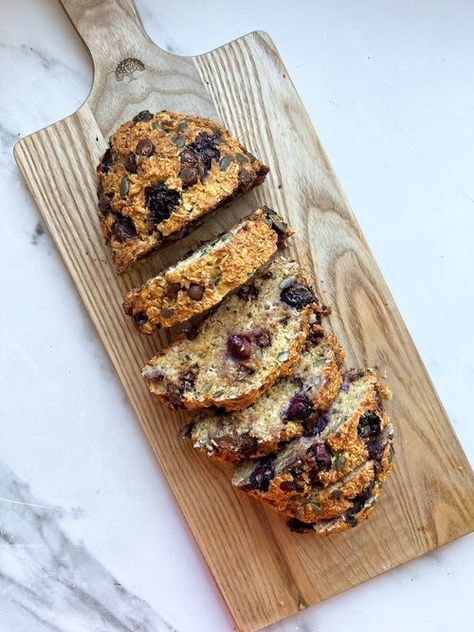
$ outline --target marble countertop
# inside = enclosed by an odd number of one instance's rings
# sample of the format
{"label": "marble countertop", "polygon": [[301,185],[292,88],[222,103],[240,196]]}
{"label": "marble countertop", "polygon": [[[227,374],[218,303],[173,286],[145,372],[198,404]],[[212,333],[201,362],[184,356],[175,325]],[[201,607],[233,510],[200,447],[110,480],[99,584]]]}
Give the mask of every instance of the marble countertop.
{"label": "marble countertop", "polygon": [[[17,139],[72,113],[88,95],[92,72],[89,57],[56,0],[2,0],[0,14],[0,187],[3,210],[0,273],[2,292],[0,366],[0,629],[5,632],[107,632],[130,631],[228,632],[233,625],[214,583],[155,462],[105,354],[12,159],[12,147]],[[182,20],[196,10],[196,2],[137,0],[146,29],[160,46],[178,54],[198,54],[257,28],[270,32],[298,89],[437,388],[459,438],[471,461],[474,454],[474,429],[470,407],[474,377],[474,343],[472,332],[474,249],[474,88],[472,77],[474,4],[468,0],[384,3],[368,0],[336,2],[267,0],[226,3],[210,0],[200,3],[202,12],[196,19]],[[473,540],[471,535],[270,628],[273,632],[380,631],[454,632],[472,626]]]}

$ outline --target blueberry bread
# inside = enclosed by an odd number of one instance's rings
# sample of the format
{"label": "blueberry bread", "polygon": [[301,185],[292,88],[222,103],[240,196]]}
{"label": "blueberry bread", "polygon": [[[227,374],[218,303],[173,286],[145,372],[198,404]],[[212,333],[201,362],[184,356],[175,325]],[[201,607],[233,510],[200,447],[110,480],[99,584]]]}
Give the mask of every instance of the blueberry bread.
{"label": "blueberry bread", "polygon": [[137,114],[132,121],[123,124],[113,135],[97,169],[99,219],[104,236],[111,245],[116,271],[122,273],[139,259],[157,250],[165,243],[179,238],[197,226],[207,214],[237,196],[262,183],[269,169],[253,156],[222,126],[210,120],[180,113],[163,111],[154,115],[146,110]]}
{"label": "blueberry bread", "polygon": [[241,286],[262,267],[267,264],[278,248],[292,232],[280,216],[266,207],[257,210],[215,241],[205,244],[189,256],[150,280],[141,287],[130,292],[124,300],[124,311],[133,319],[140,333],[150,334],[160,327],[169,327],[181,323],[218,305],[227,294]]}
{"label": "blueberry bread", "polygon": [[320,325],[313,324],[292,376],[281,378],[251,406],[239,412],[216,415],[202,413],[188,426],[185,434],[190,438],[195,448],[218,460],[237,462],[247,458],[256,458],[276,452],[282,444],[303,434],[307,427],[312,428],[312,420],[317,413],[326,410],[335,398],[341,385],[341,368],[344,353],[334,336],[323,329]]}
{"label": "blueberry bread", "polygon": [[307,337],[311,321],[319,317],[322,308],[295,261],[279,257],[269,269],[260,273],[235,293],[227,297],[211,315],[206,318],[192,337],[177,341],[149,362],[141,372],[152,394],[173,408],[196,410],[212,406],[228,410],[239,410],[251,404],[280,377],[291,374]]}
{"label": "blueberry bread", "polygon": [[326,412],[315,417],[312,427],[307,426],[305,435],[288,443],[277,455],[243,463],[235,472],[233,483],[250,494],[270,504],[279,512],[286,513],[293,511],[294,503],[299,504],[302,498],[307,498],[315,488],[328,486],[338,481],[368,460],[372,460],[382,472],[388,471],[391,458],[391,425],[383,406],[383,399],[391,395],[388,388],[371,369],[360,372],[350,372],[345,375],[339,394]]}

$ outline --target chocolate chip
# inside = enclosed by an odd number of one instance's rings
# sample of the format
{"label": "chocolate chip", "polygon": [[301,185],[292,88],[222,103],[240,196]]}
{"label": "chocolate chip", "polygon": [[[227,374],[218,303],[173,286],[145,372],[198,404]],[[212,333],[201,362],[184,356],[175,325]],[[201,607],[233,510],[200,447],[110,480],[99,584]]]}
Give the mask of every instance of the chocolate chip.
{"label": "chocolate chip", "polygon": [[242,169],[241,169],[238,176],[238,192],[243,193],[249,190],[254,182],[254,176],[252,172]]}
{"label": "chocolate chip", "polygon": [[292,532],[301,534],[306,533],[313,530],[313,523],[305,523],[296,518],[292,518],[287,521],[287,526]]}
{"label": "chocolate chip", "polygon": [[135,323],[140,327],[144,325],[148,322],[148,318],[146,314],[143,312],[138,312],[133,315],[133,316]]}
{"label": "chocolate chip", "polygon": [[259,291],[256,286],[252,283],[248,283],[243,286],[238,290],[237,294],[239,298],[243,300],[250,301],[254,300],[258,298]]}
{"label": "chocolate chip", "polygon": [[126,170],[130,173],[136,174],[137,172],[137,168],[136,157],[135,153],[131,153],[126,157],[125,162],[125,166]]}
{"label": "chocolate chip", "polygon": [[199,284],[191,284],[188,290],[188,295],[192,300],[196,301],[200,301],[204,295],[205,287]]}
{"label": "chocolate chip", "polygon": [[112,232],[114,239],[122,243],[136,236],[137,234],[135,227],[131,219],[120,214],[116,214],[116,218],[112,228]]}
{"label": "chocolate chip", "polygon": [[149,157],[155,153],[155,147],[152,141],[148,139],[141,139],[137,144],[135,151],[136,154],[143,157]]}
{"label": "chocolate chip", "polygon": [[165,290],[165,295],[167,299],[171,301],[175,301],[179,292],[181,288],[180,284],[178,283],[172,283],[167,286]]}
{"label": "chocolate chip", "polygon": [[198,180],[198,172],[196,167],[189,165],[184,165],[181,169],[178,175],[182,182],[182,188],[186,189],[196,184]]}
{"label": "chocolate chip", "polygon": [[294,281],[283,289],[280,294],[280,299],[290,306],[299,309],[316,301],[315,297],[309,288],[304,284],[297,281]]}
{"label": "chocolate chip", "polygon": [[253,339],[256,345],[261,348],[266,348],[272,345],[271,335],[269,331],[265,329],[257,329],[253,334]]}
{"label": "chocolate chip", "polygon": [[156,223],[160,223],[171,215],[175,208],[179,205],[181,197],[179,192],[173,189],[168,188],[163,184],[157,184],[159,185],[146,187],[144,191],[145,201],[145,205],[150,211],[150,219]]}
{"label": "chocolate chip", "polygon": [[106,194],[101,194],[98,201],[98,205],[99,209],[104,215],[108,213],[107,212],[111,210],[111,201],[113,197],[113,193],[104,193]]}
{"label": "chocolate chip", "polygon": [[99,166],[99,170],[104,173],[108,173],[111,166],[114,162],[115,155],[111,147],[108,147],[103,155]]}
{"label": "chocolate chip", "polygon": [[142,110],[144,111],[140,111],[133,119],[133,122],[145,122],[150,120],[153,118],[153,114],[147,110]]}

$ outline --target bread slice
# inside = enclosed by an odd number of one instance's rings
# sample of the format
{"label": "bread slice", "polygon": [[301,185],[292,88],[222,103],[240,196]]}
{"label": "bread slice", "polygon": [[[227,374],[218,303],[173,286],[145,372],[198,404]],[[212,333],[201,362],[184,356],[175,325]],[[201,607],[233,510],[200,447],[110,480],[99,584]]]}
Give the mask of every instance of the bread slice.
{"label": "bread slice", "polygon": [[314,323],[292,375],[280,379],[252,405],[239,412],[216,415],[201,413],[190,425],[185,433],[191,440],[194,447],[204,452],[209,456],[218,460],[238,462],[247,458],[255,458],[274,453],[284,443],[305,433],[305,424],[319,411],[325,411],[337,395],[342,382],[340,369],[343,359],[343,351],[335,337],[320,326]]}
{"label": "bread slice", "polygon": [[391,396],[388,387],[378,379],[374,371],[368,369],[363,371],[346,373],[339,394],[326,413],[322,413],[315,421],[312,430],[308,429],[305,435],[288,443],[277,455],[256,461],[248,461],[239,466],[234,475],[233,484],[254,496],[269,503],[279,511],[285,512],[293,499],[297,501],[308,496],[316,485],[327,486],[341,479],[369,459],[377,461],[388,458],[381,443],[385,427],[389,426],[390,421],[383,407],[383,399]]}
{"label": "bread slice", "polygon": [[380,482],[376,481],[373,485],[369,485],[365,490],[353,498],[351,507],[345,511],[343,515],[330,519],[324,519],[313,522],[304,522],[296,518],[292,518],[286,523],[291,531],[298,533],[314,532],[318,535],[325,536],[331,536],[345,531],[356,526],[370,517],[381,491],[382,486]]}
{"label": "bread slice", "polygon": [[278,248],[292,232],[280,216],[267,207],[262,207],[243,220],[217,239],[205,244],[189,256],[150,280],[141,287],[130,292],[124,300],[124,311],[134,319],[137,328],[141,333],[150,334],[160,327],[169,327],[181,323],[218,305],[227,294],[241,286],[263,266],[267,264]]}
{"label": "bread slice", "polygon": [[337,481],[325,487],[317,481],[307,494],[300,494],[289,496],[286,506],[279,505],[279,511],[286,516],[298,519],[303,522],[310,523],[331,519],[342,516],[347,512],[348,518],[353,512],[354,499],[360,499],[360,495],[366,492],[368,488],[372,488],[376,482],[382,483],[387,477],[391,469],[393,446],[393,426],[389,423],[382,432],[379,441],[381,452],[380,459],[368,459]]}
{"label": "bread slice", "polygon": [[219,124],[211,120],[181,113],[163,111],[153,114],[145,110],[136,115],[133,120],[125,123],[111,136],[109,146],[97,167],[99,220],[105,239],[111,244],[115,268],[118,273],[124,272],[138,260],[161,248],[165,243],[178,239],[201,223],[206,215],[241,194],[262,183],[268,171],[267,167],[246,150],[240,142]]}
{"label": "bread slice", "polygon": [[145,367],[142,373],[152,394],[172,408],[196,410],[213,406],[228,410],[239,410],[251,404],[280,377],[291,374],[296,364],[310,328],[310,321],[317,318],[322,308],[296,262],[282,257],[277,259],[269,269],[262,272],[237,292],[226,298],[215,311],[201,325],[193,337],[178,341],[156,356]]}

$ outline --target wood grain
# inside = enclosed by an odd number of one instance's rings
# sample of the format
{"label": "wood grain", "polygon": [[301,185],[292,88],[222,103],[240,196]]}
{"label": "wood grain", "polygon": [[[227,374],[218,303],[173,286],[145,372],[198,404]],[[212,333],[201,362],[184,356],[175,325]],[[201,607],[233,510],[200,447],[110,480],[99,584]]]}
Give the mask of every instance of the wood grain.
{"label": "wood grain", "polygon": [[[254,33],[204,55],[186,58],[169,55],[155,46],[143,32],[132,0],[61,0],[93,56],[95,71],[93,87],[86,102],[75,115],[17,142],[15,157],[83,302],[92,319],[164,473],[240,630],[255,630],[290,615],[471,531],[474,525],[473,475],[398,311],[364,239],[306,113],[271,40],[265,33]],[[390,412],[397,430],[395,470],[370,521],[352,531],[329,539],[291,534],[279,517],[231,487],[227,468],[216,466],[176,437],[184,418],[153,403],[140,376],[140,369],[169,336],[162,333],[154,337],[139,336],[121,311],[122,296],[202,239],[213,236],[262,202],[285,214],[298,235],[293,252],[307,269],[313,270],[319,293],[333,309],[330,324],[346,348],[349,366],[378,366],[395,393]],[[232,205],[179,244],[120,278],[114,274],[108,250],[103,245],[96,218],[95,167],[112,129],[145,107],[151,110],[172,109],[220,119],[271,167],[270,177],[260,189]],[[117,81],[116,66],[127,57],[140,60],[145,68]]]}

